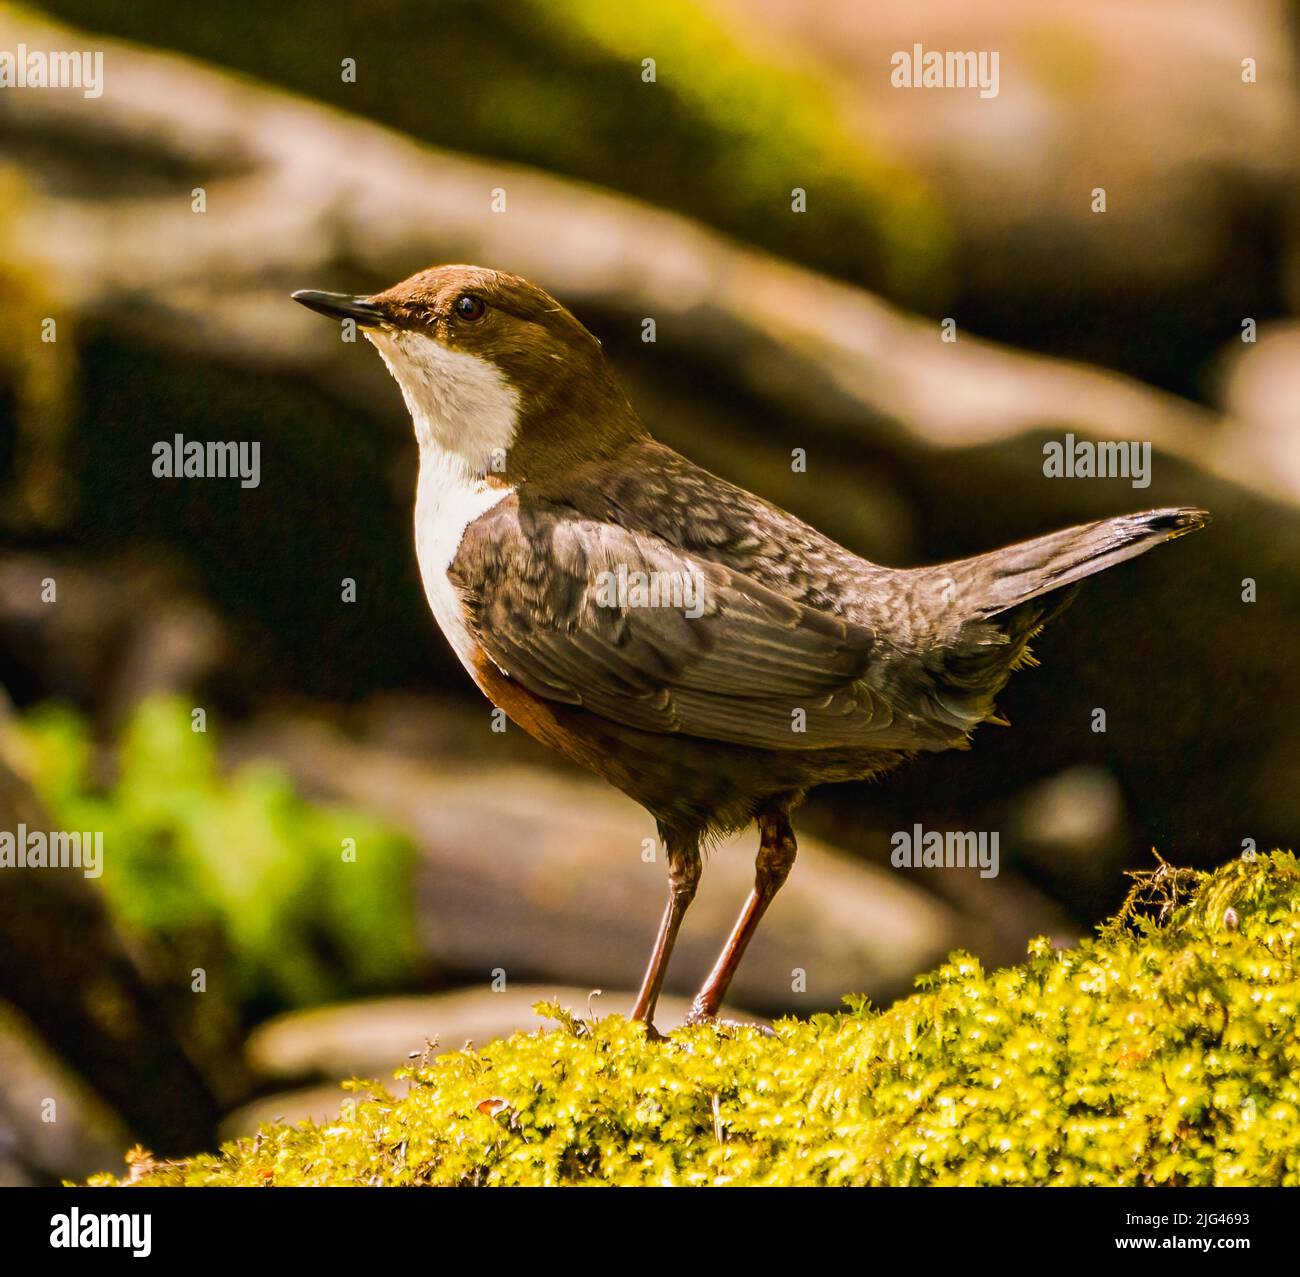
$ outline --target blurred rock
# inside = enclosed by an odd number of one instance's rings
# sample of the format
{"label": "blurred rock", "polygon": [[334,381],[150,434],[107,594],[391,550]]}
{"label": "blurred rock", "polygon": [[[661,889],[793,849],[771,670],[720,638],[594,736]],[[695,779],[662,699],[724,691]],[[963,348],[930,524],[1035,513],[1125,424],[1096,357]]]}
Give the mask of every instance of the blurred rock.
{"label": "blurred rock", "polygon": [[[272,756],[310,791],[363,806],[412,834],[421,852],[415,887],[424,944],[437,965],[485,981],[500,967],[510,980],[554,979],[572,985],[638,987],[666,895],[666,872],[651,818],[627,798],[583,776],[519,766],[424,765],[391,752],[361,746],[324,727],[297,722],[241,733],[238,754]],[[864,991],[881,1000],[895,995],[956,943],[961,932],[954,913],[890,871],[859,865],[804,835],[797,867],[756,936],[732,988],[736,1002],[765,1013],[833,1008],[847,992]],[[707,974],[752,884],[756,840],[741,836],[710,852],[701,885],[678,942],[665,987],[690,997]],[[481,716],[482,748],[494,738],[486,710]]]}
{"label": "blurred rock", "polygon": [[1257,467],[1281,475],[1285,483],[1300,491],[1300,436],[1296,430],[1300,417],[1300,322],[1261,326],[1255,343],[1234,341],[1225,348],[1222,394],[1231,417],[1224,428],[1221,450],[1237,458],[1234,464]]}
{"label": "blurred rock", "polygon": [[[1071,900],[1079,916],[1086,917],[1103,911],[1119,890],[1116,864],[1140,865],[1145,848],[1133,838],[1131,813],[1127,810],[1123,792],[1112,773],[1101,765],[1078,765],[1025,788],[1005,804],[1005,822],[1014,852],[1014,865],[1050,890],[1055,898]],[[1077,936],[1083,928],[1069,928],[1060,923],[1046,930],[1054,936]]]}
{"label": "blurred rock", "polygon": [[[60,555],[12,552],[0,556],[0,659],[5,686],[15,699],[25,699],[37,690],[57,688],[60,695],[90,708],[107,724],[119,723],[139,700],[154,694],[194,690],[217,665],[225,649],[222,627],[212,609],[179,585],[174,574],[161,565],[130,558],[93,564]],[[46,581],[52,582],[56,597],[49,603],[42,598]]]}
{"label": "blurred rock", "polygon": [[1086,855],[1097,851],[1111,841],[1123,827],[1123,797],[1113,777],[1102,768],[1080,766],[1066,771],[1026,790],[1019,800],[1018,835],[1029,842],[1048,846],[1076,855]]}
{"label": "blurred rock", "polygon": [[123,1125],[94,1092],[52,1052],[24,1016],[6,1002],[0,1000],[0,1187],[58,1182],[65,1178],[82,1179],[100,1170],[116,1170],[130,1139]]}
{"label": "blurred rock", "polygon": [[[864,137],[889,137],[943,201],[956,243],[958,290],[948,309],[973,331],[1031,349],[1100,362],[1189,394],[1196,394],[1199,369],[1246,315],[1274,315],[1288,303],[1279,281],[1297,256],[1296,194],[1300,179],[1292,138],[1299,101],[1292,38],[1294,8],[1284,0],[1153,0],[1137,5],[1118,0],[989,0],[977,6],[954,0],[711,0],[743,39],[812,58],[836,87],[844,115]],[[927,50],[996,50],[1001,61],[997,96],[981,99],[974,90],[912,90],[891,85],[891,55],[919,43]],[[1094,214],[1090,194],[1099,185],[1108,191],[1107,212]],[[1241,60],[1256,59],[1256,81],[1243,83]]]}

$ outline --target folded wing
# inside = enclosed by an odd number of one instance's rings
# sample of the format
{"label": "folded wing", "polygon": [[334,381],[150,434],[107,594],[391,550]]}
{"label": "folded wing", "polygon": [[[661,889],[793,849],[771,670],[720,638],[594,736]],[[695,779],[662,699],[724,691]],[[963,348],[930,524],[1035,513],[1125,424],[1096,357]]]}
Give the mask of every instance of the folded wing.
{"label": "folded wing", "polygon": [[542,698],[579,707],[629,727],[771,749],[871,748],[892,749],[926,748],[934,727],[896,710],[883,674],[888,656],[869,628],[789,600],[723,564],[690,555],[655,538],[545,504],[522,504],[513,495],[469,526],[449,571],[477,641],[497,667]]}

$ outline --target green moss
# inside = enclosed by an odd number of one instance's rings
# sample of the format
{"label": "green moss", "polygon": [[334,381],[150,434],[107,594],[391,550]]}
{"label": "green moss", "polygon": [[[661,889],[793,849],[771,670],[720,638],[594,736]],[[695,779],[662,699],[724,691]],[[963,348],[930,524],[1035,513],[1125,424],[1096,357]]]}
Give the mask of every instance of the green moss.
{"label": "green moss", "polygon": [[1025,964],[991,973],[961,954],[921,981],[922,991],[882,1012],[854,999],[845,1013],[781,1022],[775,1039],[751,1029],[696,1027],[657,1044],[619,1016],[588,1023],[549,1006],[562,1028],[437,1057],[408,1072],[410,1093],[398,1100],[374,1084],[357,1083],[340,1119],[327,1125],[269,1126],[217,1154],[170,1165],[133,1155],[133,1182],[170,1185],[419,1184],[1300,1184],[1300,1047],[1295,1030],[1299,994],[1300,869],[1294,856],[1282,852],[1237,860],[1209,876],[1162,867],[1141,879],[1124,911],[1095,938],[1062,952],[1036,939]]}

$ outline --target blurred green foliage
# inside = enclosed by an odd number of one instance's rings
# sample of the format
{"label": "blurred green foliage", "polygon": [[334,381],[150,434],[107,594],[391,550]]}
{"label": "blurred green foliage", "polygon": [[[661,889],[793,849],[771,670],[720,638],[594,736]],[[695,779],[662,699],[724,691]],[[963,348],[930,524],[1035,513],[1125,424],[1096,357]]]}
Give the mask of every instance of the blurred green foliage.
{"label": "blurred green foliage", "polygon": [[134,1153],[132,1180],[165,1185],[428,1184],[630,1184],[1117,1185],[1300,1184],[1300,867],[1291,853],[1239,860],[1209,875],[1162,869],[1146,877],[1137,894],[1159,905],[1158,918],[1127,909],[1096,938],[1063,952],[1038,939],[1024,964],[992,973],[960,953],[922,982],[922,991],[880,1013],[853,999],[847,1012],[782,1022],[774,1039],[750,1029],[694,1027],[657,1044],[620,1016],[585,1023],[557,1007],[539,1006],[564,1027],[441,1056],[397,1075],[413,1085],[400,1101],[375,1084],[350,1083],[358,1095],[335,1123],[270,1126],[214,1155],[166,1165]]}
{"label": "blurred green foliage", "polygon": [[[835,96],[814,67],[792,64],[788,51],[743,38],[699,0],[564,0],[375,0],[363,6],[322,6],[310,0],[228,0],[220,6],[178,6],[163,0],[49,0],[47,11],[88,28],[183,52],[257,76],[449,149],[521,163],[601,185],[683,212],[790,258],[860,282],[915,308],[932,307],[950,286],[950,230],[935,197],[908,163],[844,123]],[[791,213],[791,190],[806,189],[809,214]],[[355,83],[342,80],[344,58],[356,60]],[[655,82],[643,80],[643,60],[655,59]]]}
{"label": "blurred green foliage", "polygon": [[251,764],[226,777],[219,770],[211,735],[192,730],[190,709],[172,698],[144,701],[122,735],[113,784],[103,788],[93,783],[95,749],[86,722],[68,708],[39,706],[22,721],[36,787],[59,828],[104,832],[102,889],[116,918],[136,937],[172,954],[184,984],[190,984],[190,961],[220,966],[208,974],[209,992],[262,1012],[334,999],[367,988],[388,987],[412,976],[417,954],[409,882],[413,852],[407,840],[371,817],[349,809],[308,804],[274,768]]}

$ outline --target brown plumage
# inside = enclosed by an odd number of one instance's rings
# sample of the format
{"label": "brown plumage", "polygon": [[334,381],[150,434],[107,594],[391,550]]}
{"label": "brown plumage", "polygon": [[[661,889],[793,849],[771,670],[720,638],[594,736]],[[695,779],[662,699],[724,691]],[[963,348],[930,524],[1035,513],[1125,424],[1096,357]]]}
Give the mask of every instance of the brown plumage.
{"label": "brown plumage", "polygon": [[[368,299],[295,293],[306,306],[361,324],[388,363],[413,414],[421,455],[416,537],[423,578],[436,617],[480,689],[526,731],[637,799],[657,820],[669,860],[670,898],[634,1014],[650,1022],[675,936],[699,878],[701,842],[756,821],[761,832],[755,887],[717,965],[694,1003],[693,1019],[715,1015],[743,950],[795,859],[789,813],[813,785],[878,775],[918,752],[967,747],[974,727],[996,718],[995,699],[1039,628],[1062,608],[1081,579],[1204,525],[1203,510],[1167,509],[1102,520],[953,563],[903,571],[871,564],[776,506],[703,470],[650,437],[625,397],[595,338],[551,296],[520,278],[472,266],[429,270]],[[657,597],[610,590],[618,580],[669,583]]]}

